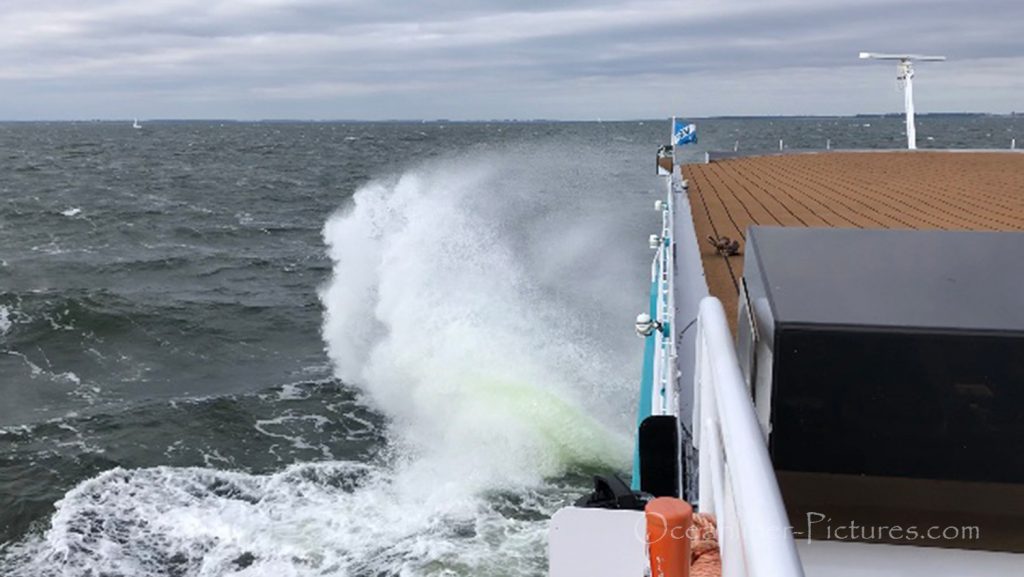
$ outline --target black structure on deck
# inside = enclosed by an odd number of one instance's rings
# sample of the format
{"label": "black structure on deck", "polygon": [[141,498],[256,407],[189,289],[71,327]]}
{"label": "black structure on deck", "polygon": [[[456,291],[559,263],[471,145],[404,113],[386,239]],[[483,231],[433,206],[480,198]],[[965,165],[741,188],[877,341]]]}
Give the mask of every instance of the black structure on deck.
{"label": "black structure on deck", "polygon": [[[785,471],[978,482],[1024,483],[1024,316],[1024,233],[784,228],[754,226],[748,231],[744,277],[748,295],[740,296],[739,348],[742,363],[753,380],[771,380],[771,454],[776,468]],[[770,352],[770,358],[755,357],[756,341]]]}

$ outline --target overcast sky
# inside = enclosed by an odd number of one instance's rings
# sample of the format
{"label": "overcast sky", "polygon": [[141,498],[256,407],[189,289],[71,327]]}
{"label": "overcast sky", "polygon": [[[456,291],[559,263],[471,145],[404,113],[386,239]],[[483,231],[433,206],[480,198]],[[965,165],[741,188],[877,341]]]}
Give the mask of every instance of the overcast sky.
{"label": "overcast sky", "polygon": [[892,63],[858,61],[861,50],[945,54],[949,62],[919,65],[915,86],[919,111],[1024,112],[1024,0],[661,0],[589,2],[581,0],[421,0],[0,0],[0,119],[173,118],[273,118],[344,119],[429,118],[472,119],[509,118],[615,119],[750,114],[852,114],[903,110]]}

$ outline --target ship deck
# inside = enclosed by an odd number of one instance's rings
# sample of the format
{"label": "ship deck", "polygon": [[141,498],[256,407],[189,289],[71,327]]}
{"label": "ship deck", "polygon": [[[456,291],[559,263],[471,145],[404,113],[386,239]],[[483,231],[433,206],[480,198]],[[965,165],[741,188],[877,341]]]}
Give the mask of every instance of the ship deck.
{"label": "ship deck", "polygon": [[[1016,152],[934,151],[868,151],[860,152],[831,152],[736,158],[682,166],[682,174],[690,183],[690,201],[709,293],[721,300],[732,325],[736,323],[738,288],[743,269],[743,251],[747,229],[750,225],[863,228],[997,231],[1024,231],[1024,154]],[[739,255],[726,256],[709,239],[727,237],[740,243]]]}

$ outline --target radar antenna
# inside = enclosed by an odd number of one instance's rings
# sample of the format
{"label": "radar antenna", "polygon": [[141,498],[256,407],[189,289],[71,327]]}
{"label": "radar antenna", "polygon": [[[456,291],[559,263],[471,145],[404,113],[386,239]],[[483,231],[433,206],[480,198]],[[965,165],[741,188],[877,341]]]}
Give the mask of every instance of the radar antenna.
{"label": "radar antenna", "polygon": [[914,72],[912,62],[917,61],[946,61],[945,56],[929,56],[909,54],[893,54],[862,52],[858,55],[862,59],[897,60],[897,80],[903,87],[905,99],[906,119],[906,130],[908,145],[908,149],[912,150],[916,149],[916,130],[914,116],[913,83]]}

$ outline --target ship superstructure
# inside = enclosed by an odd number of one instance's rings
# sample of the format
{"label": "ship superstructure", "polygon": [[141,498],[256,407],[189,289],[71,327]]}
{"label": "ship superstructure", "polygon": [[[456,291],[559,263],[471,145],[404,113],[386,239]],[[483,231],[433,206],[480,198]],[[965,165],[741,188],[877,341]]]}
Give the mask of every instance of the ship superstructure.
{"label": "ship superstructure", "polygon": [[1017,450],[1024,442],[1024,236],[1024,154],[1008,151],[858,151],[759,156],[709,155],[706,164],[669,165],[664,147],[658,154],[659,171],[666,174],[665,195],[656,205],[662,226],[648,241],[654,251],[649,306],[636,320],[645,344],[632,486],[598,478],[594,494],[552,520],[551,575],[677,575],[706,541],[678,529],[713,524],[722,575],[859,575],[866,571],[907,576],[945,574],[1000,575],[1024,573],[1024,454]]}

